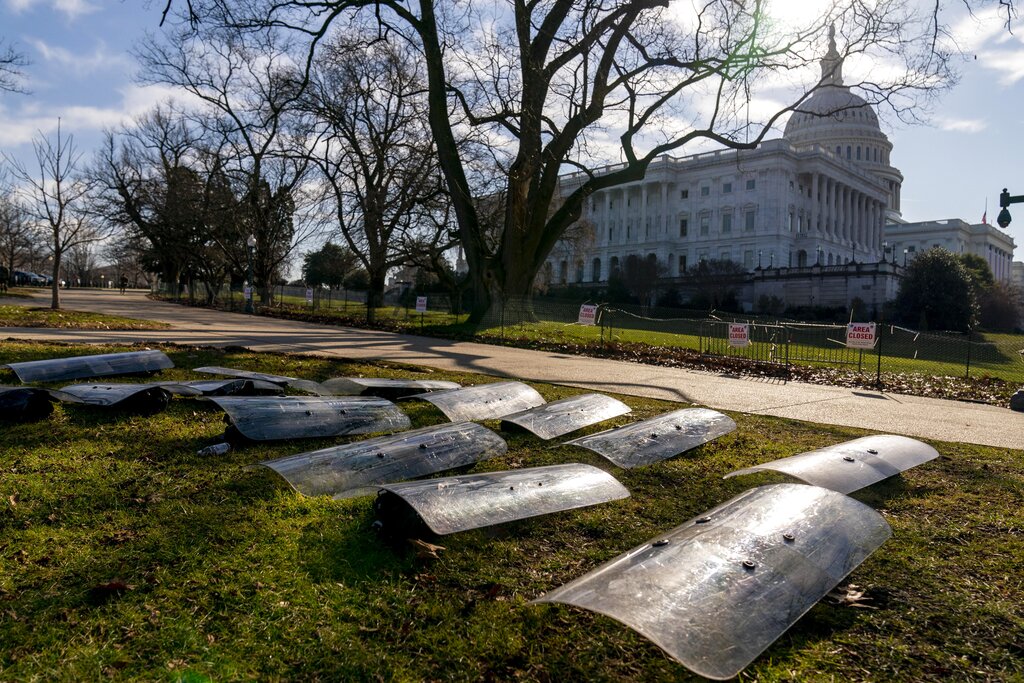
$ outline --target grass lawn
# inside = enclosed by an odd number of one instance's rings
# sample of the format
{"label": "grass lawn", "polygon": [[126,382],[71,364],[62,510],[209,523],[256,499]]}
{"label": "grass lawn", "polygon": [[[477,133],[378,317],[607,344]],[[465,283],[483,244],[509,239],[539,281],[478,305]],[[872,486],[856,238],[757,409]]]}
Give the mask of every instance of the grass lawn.
{"label": "grass lawn", "polygon": [[[221,415],[210,402],[176,398],[167,412],[143,419],[59,406],[49,420],[0,429],[0,680],[282,680],[690,680],[690,674],[642,637],[611,619],[563,605],[528,605],[528,601],[754,485],[778,479],[769,475],[720,479],[734,469],[860,436],[862,431],[736,413],[737,432],[673,460],[633,471],[613,471],[632,494],[631,499],[432,540],[445,547],[435,560],[381,544],[372,530],[372,496],[343,501],[300,497],[264,468],[246,468],[260,460],[331,445],[340,439],[256,446],[207,459],[194,454],[224,430]],[[1024,676],[1024,580],[1019,567],[1024,554],[1024,452],[936,442],[942,457],[855,495],[884,514],[895,535],[850,576],[877,610],[820,603],[741,675],[750,680],[1021,680]],[[177,368],[160,374],[161,380],[200,377],[182,368],[223,365],[316,379],[345,375],[430,378],[476,383],[494,378],[416,368],[167,346]],[[476,466],[481,471],[579,461],[608,467],[587,450],[548,445],[529,434],[510,434],[508,455]],[[3,342],[0,363],[126,349]],[[675,409],[667,402],[622,397],[635,411],[590,431]],[[402,403],[417,427],[445,421],[429,404]],[[565,387],[534,385],[549,400],[579,392]],[[0,370],[0,383],[14,383],[13,374]]]}
{"label": "grass lawn", "polygon": [[167,323],[64,309],[54,310],[47,307],[33,307],[0,305],[0,327],[19,327],[114,330],[152,330],[170,328]]}

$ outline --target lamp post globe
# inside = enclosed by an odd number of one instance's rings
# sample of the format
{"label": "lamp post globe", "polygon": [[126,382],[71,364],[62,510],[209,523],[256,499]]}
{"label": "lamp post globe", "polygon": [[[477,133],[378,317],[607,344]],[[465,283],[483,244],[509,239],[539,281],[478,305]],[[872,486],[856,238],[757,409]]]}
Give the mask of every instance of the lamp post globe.
{"label": "lamp post globe", "polygon": [[1011,215],[1007,208],[1003,208],[1000,212],[997,217],[997,223],[1001,228],[1006,229],[1012,221]]}
{"label": "lamp post globe", "polygon": [[251,233],[246,241],[247,251],[247,276],[248,296],[245,303],[245,313],[250,314],[255,313],[253,301],[254,297],[254,291],[253,256],[253,252],[256,245],[256,239]]}

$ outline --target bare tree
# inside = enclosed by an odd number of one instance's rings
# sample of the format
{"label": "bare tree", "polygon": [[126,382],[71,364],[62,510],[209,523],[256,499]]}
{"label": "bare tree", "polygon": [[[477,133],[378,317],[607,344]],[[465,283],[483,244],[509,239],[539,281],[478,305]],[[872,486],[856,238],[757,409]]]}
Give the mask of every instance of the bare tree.
{"label": "bare tree", "polygon": [[32,171],[20,162],[6,157],[27,196],[28,207],[33,217],[40,221],[40,228],[46,235],[47,248],[52,259],[51,308],[60,309],[59,276],[63,257],[72,247],[102,240],[107,234],[106,224],[95,220],[89,216],[86,205],[91,183],[80,173],[82,157],[76,146],[72,135],[64,135],[59,119],[55,137],[51,139],[41,132],[32,140],[37,166]]}
{"label": "bare tree", "polygon": [[452,240],[438,220],[448,203],[427,121],[424,85],[414,52],[400,43],[356,32],[337,37],[325,51],[314,72],[306,105],[315,118],[319,134],[312,155],[331,190],[338,229],[351,251],[357,255],[369,278],[367,317],[372,322],[376,308],[382,305],[387,271],[411,261],[414,255],[451,248]]}
{"label": "bare tree", "polygon": [[67,250],[63,275],[67,282],[90,282],[94,279],[93,275],[98,268],[95,245],[91,243],[81,243],[73,246]]}
{"label": "bare tree", "polygon": [[6,168],[0,168],[0,277],[5,285],[13,282],[14,269],[30,259],[34,246],[35,235],[29,217],[29,211],[14,191]]}
{"label": "bare tree", "polygon": [[166,41],[151,40],[138,48],[137,54],[143,66],[142,81],[180,86],[207,106],[191,115],[192,123],[209,135],[223,173],[229,178],[240,203],[238,213],[218,244],[236,272],[246,272],[246,241],[251,234],[257,240],[253,258],[255,278],[263,303],[270,303],[273,282],[301,243],[318,233],[321,224],[313,220],[303,220],[313,200],[305,185],[309,169],[305,132],[291,127],[301,121],[293,116],[300,91],[286,45],[280,45],[274,35],[267,34],[246,42],[219,31],[196,33],[181,30],[170,35]]}
{"label": "bare tree", "polygon": [[[528,295],[534,276],[566,229],[580,218],[585,200],[599,190],[643,178],[652,160],[701,140],[736,149],[754,149],[784,115],[799,109],[811,94],[831,81],[832,74],[813,74],[821,40],[830,24],[839,27],[845,55],[868,54],[884,56],[887,68],[874,70],[853,86],[872,104],[887,102],[899,115],[914,116],[914,107],[949,79],[948,54],[942,51],[941,0],[917,13],[916,3],[900,0],[837,0],[819,15],[805,17],[801,26],[774,26],[765,0],[714,0],[671,8],[667,0],[614,1],[558,0],[501,4],[422,0],[190,0],[189,11],[204,22],[233,29],[238,37],[252,37],[283,29],[308,39],[307,66],[335,22],[342,26],[361,13],[375,17],[382,35],[399,34],[420,50],[428,81],[429,119],[476,291],[491,295]],[[466,127],[488,137],[504,179],[502,221],[496,232],[481,216],[480,205],[492,190],[482,187],[457,140]],[[770,113],[747,121],[748,104],[760,84],[788,79],[796,91]],[[549,211],[570,168],[580,173],[558,210]],[[609,145],[616,138],[621,165],[605,167]],[[478,318],[487,310],[486,296],[473,311]]]}
{"label": "bare tree", "polygon": [[5,45],[3,39],[0,37],[0,91],[23,93],[26,92],[22,84],[23,74],[22,69],[30,63],[22,53],[18,52],[10,45]]}
{"label": "bare tree", "polygon": [[[151,288],[154,280],[151,276],[151,271],[146,262],[149,245],[141,238],[122,233],[114,239],[108,241],[103,245],[102,256],[107,262],[115,266],[117,272],[127,277],[131,286],[137,287],[141,284]],[[76,285],[76,280],[71,282]]]}
{"label": "bare tree", "polygon": [[116,132],[108,132],[90,173],[98,185],[93,208],[123,230],[128,241],[144,240],[149,261],[158,269],[164,282],[175,286],[193,258],[198,237],[204,180],[196,169],[202,143],[198,134],[190,128],[184,117],[172,106],[159,106]]}

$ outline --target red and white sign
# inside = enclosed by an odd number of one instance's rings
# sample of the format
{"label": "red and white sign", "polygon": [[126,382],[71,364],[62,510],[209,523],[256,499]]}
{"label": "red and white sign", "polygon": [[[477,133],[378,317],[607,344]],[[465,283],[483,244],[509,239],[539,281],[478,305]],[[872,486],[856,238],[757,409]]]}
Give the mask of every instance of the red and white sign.
{"label": "red and white sign", "polygon": [[734,347],[746,347],[750,345],[749,328],[749,324],[729,323],[729,346]]}
{"label": "red and white sign", "polygon": [[876,342],[876,323],[852,323],[848,324],[846,338],[846,346],[849,348],[862,349],[873,349]]}
{"label": "red and white sign", "polygon": [[312,288],[307,288],[305,292],[305,296],[307,304],[312,304],[313,300],[313,295],[314,293]]}
{"label": "red and white sign", "polygon": [[427,296],[418,296],[416,299],[416,306],[415,308],[416,312],[425,313],[427,310]]}
{"label": "red and white sign", "polygon": [[596,318],[598,306],[593,304],[583,304],[580,308],[578,316],[578,324],[592,326],[596,324]]}

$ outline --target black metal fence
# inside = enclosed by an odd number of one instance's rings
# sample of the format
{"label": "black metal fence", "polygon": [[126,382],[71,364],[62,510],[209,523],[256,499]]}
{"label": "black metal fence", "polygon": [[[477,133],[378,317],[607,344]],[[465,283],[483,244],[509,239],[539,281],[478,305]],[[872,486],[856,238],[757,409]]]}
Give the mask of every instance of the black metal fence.
{"label": "black metal fence", "polygon": [[[644,343],[692,350],[707,355],[735,358],[787,369],[796,366],[833,367],[872,375],[880,385],[886,372],[951,377],[995,377],[1011,382],[1024,382],[1024,335],[989,333],[975,330],[969,333],[945,332],[920,332],[884,322],[876,325],[876,342],[871,350],[846,347],[846,325],[808,323],[747,314],[721,314],[709,316],[708,312],[600,304],[596,324],[588,328],[577,324],[580,302],[537,298],[530,300],[508,300],[495,304],[481,327],[481,332],[506,336],[540,337],[557,340],[591,340]],[[749,344],[742,346],[729,343],[729,323],[749,324]]]}
{"label": "black metal fence", "polygon": [[[259,309],[288,309],[293,311],[324,314],[357,321],[366,320],[368,315],[368,293],[364,290],[315,288],[291,285],[276,285],[268,293],[254,293],[254,301]],[[422,313],[417,310],[417,297],[413,294],[405,295],[391,294],[384,297],[384,305],[374,309],[378,319],[393,319],[412,320],[431,325],[453,324],[466,319],[467,315],[456,313],[462,303],[446,294],[430,294],[426,296],[426,310]],[[159,294],[198,303],[210,303],[234,311],[244,311],[246,302],[244,289],[224,285],[210,293],[202,283],[195,283],[191,290],[186,286],[160,285],[154,290]]]}
{"label": "black metal fence", "polygon": [[[1015,383],[1024,381],[1024,335],[1013,334],[921,332],[886,323],[878,323],[874,348],[863,350],[846,347],[846,325],[808,323],[765,316],[742,314],[710,314],[700,311],[599,303],[595,326],[578,325],[580,302],[537,297],[529,299],[508,299],[496,302],[474,331],[483,336],[573,342],[611,342],[638,343],[691,350],[709,356],[734,358],[764,365],[789,375],[793,366],[830,367],[872,375],[880,385],[886,373],[910,373],[927,376],[958,377],[993,377]],[[356,321],[367,319],[366,291],[313,289],[280,285],[258,305],[321,313]],[[446,295],[429,294],[424,313],[416,310],[416,296],[396,296],[385,299],[385,306],[375,309],[377,319],[431,328],[442,335],[446,326],[464,323],[469,315],[460,312],[462,302]],[[227,309],[242,311],[245,306],[243,292],[226,287],[214,292],[213,300]],[[749,324],[749,344],[741,346],[729,343],[729,323]],[[206,302],[206,290],[199,284],[193,292],[161,290],[166,295]]]}

